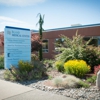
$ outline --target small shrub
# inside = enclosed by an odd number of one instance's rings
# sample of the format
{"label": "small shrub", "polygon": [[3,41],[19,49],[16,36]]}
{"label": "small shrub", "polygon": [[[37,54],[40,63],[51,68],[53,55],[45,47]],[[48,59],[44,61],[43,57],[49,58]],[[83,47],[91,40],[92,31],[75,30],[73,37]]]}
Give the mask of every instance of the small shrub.
{"label": "small shrub", "polygon": [[47,66],[45,67],[53,67],[54,60],[48,59],[44,59],[43,63]]}
{"label": "small shrub", "polygon": [[[13,76],[10,70],[6,69],[5,73],[4,71],[4,76],[5,80],[9,80],[8,81],[12,79],[9,79]],[[15,78],[14,80],[16,80]]]}
{"label": "small shrub", "polygon": [[91,76],[93,77],[87,78],[86,82],[93,83],[97,82],[96,81],[97,76],[95,75]]}
{"label": "small shrub", "polygon": [[50,59],[45,59],[42,61],[45,66],[45,67],[48,73],[49,72],[53,70],[55,70],[55,67],[53,66],[54,64],[54,60]]}
{"label": "small shrub", "polygon": [[80,79],[74,76],[70,75],[60,75],[62,76],[55,77],[52,81],[53,85],[57,87],[68,88],[73,88],[78,87],[79,83],[78,85],[79,81],[82,81]]}
{"label": "small shrub", "polygon": [[41,76],[40,77],[46,76],[46,72],[47,70],[45,66],[42,62],[35,60],[33,61],[32,62],[33,66],[34,64],[34,72],[37,76],[37,74]]}
{"label": "small shrub", "polygon": [[70,60],[64,64],[64,68],[66,73],[74,75],[78,77],[83,77],[86,73],[90,71],[90,66],[87,65],[85,61],[81,60]]}
{"label": "small shrub", "polygon": [[4,56],[2,56],[4,55],[0,56],[0,69],[4,69]]}
{"label": "small shrub", "polygon": [[19,70],[22,72],[26,71],[27,72],[31,72],[29,71],[33,70],[33,66],[31,62],[24,61],[20,60],[18,63]]}
{"label": "small shrub", "polygon": [[31,54],[31,61],[38,60],[39,60],[38,56],[34,54]]}
{"label": "small shrub", "polygon": [[57,77],[54,81],[54,85],[57,87],[62,87],[62,79],[58,78]]}
{"label": "small shrub", "polygon": [[43,64],[42,64],[38,61],[39,62],[35,61],[33,62],[35,63],[31,62],[33,63],[23,61],[19,61],[18,66],[18,68],[17,68],[13,66],[12,65],[10,70],[6,70],[4,73],[4,77],[6,80],[15,81],[24,81],[36,79],[39,79],[43,77],[43,75],[45,75],[44,71],[45,72],[46,71],[43,66]]}
{"label": "small shrub", "polygon": [[89,84],[84,82],[85,81],[81,81],[77,84],[79,84],[78,87],[90,88],[89,87],[91,86]]}
{"label": "small shrub", "polygon": [[87,64],[91,66],[91,71],[94,72],[94,66],[96,66],[100,64],[100,56],[99,58],[100,53],[99,55],[100,50],[98,50],[98,48],[90,46],[89,46],[84,50],[83,55],[83,60],[86,61]]}
{"label": "small shrub", "polygon": [[48,77],[49,81],[50,80],[53,78],[50,74]]}
{"label": "small shrub", "polygon": [[31,72],[24,71],[20,71],[20,69],[19,68],[15,68],[13,65],[10,70],[6,70],[4,73],[4,77],[6,80],[15,81],[23,81],[30,80],[34,79],[35,76],[33,70],[29,71]]}
{"label": "small shrub", "polygon": [[63,72],[64,70],[64,66],[63,68],[64,63],[61,61],[56,61],[54,64],[54,65],[57,69],[58,71]]}
{"label": "small shrub", "polygon": [[65,88],[76,88],[78,85],[78,81],[79,83],[80,79],[76,77],[71,75],[67,75],[67,77],[66,77],[64,82],[63,85]]}

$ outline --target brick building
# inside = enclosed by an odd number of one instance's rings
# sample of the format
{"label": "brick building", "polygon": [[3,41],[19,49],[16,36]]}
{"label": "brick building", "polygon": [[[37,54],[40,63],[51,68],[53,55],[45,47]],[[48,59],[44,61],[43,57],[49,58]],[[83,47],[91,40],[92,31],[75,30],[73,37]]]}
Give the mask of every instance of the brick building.
{"label": "brick building", "polygon": [[[66,36],[71,38],[74,34],[75,35],[77,30],[78,30],[78,34],[82,35],[83,37],[84,35],[84,39],[88,40],[89,38],[93,37],[93,44],[97,46],[100,45],[100,24],[92,24],[90,25],[83,25],[75,26],[60,28],[45,30],[43,33],[43,57],[45,58],[49,58],[49,59],[54,57],[55,54],[57,54],[56,49],[55,42],[59,40],[60,39],[60,35],[62,34]],[[31,31],[31,33],[34,37],[34,35],[39,35],[37,30],[33,31],[35,30]],[[3,46],[1,45],[0,48],[0,54],[2,50],[3,52]],[[0,33],[3,34],[3,32]],[[0,45],[1,44],[2,44],[1,42]]]}
{"label": "brick building", "polygon": [[[45,46],[43,46],[43,57],[46,58],[53,58],[55,54],[57,54],[56,50],[54,49],[56,49],[55,44],[55,42],[59,39],[61,34],[62,34],[70,38],[74,35],[75,35],[77,30],[78,30],[78,34],[82,35],[83,36],[85,40],[87,40],[92,37],[93,37],[93,41],[92,41],[94,45],[98,46],[99,44],[100,46],[100,24],[90,24],[92,25],[87,25],[73,26],[69,27],[59,28],[47,30],[46,29],[43,33],[43,44],[44,42]],[[36,35],[39,33],[37,32],[31,32],[35,35]]]}

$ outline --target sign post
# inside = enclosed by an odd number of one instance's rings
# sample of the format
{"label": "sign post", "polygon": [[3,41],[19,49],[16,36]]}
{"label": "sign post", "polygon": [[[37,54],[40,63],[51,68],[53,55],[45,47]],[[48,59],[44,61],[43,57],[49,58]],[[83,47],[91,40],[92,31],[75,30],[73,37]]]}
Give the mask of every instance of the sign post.
{"label": "sign post", "polygon": [[11,65],[16,66],[14,67],[18,67],[18,61],[20,60],[27,61],[31,61],[31,36],[30,29],[19,28],[15,27],[6,26],[5,28],[4,37],[4,55],[5,69],[10,69]]}

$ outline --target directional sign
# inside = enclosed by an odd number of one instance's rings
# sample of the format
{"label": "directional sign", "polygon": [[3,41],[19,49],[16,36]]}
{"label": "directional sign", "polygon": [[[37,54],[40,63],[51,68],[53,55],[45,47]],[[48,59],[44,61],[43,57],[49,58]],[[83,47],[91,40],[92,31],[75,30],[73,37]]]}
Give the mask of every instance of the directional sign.
{"label": "directional sign", "polygon": [[14,67],[18,67],[18,61],[20,60],[27,61],[31,61],[31,34],[30,29],[26,29],[14,27],[7,26],[5,27],[4,38],[4,57],[5,65],[5,69],[10,69],[11,65],[16,66]]}

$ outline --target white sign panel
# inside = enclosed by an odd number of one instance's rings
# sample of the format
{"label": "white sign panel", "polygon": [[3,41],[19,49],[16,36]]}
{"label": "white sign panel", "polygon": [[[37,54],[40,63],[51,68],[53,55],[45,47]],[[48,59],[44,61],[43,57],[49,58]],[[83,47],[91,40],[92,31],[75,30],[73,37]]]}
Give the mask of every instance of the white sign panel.
{"label": "white sign panel", "polygon": [[10,69],[11,65],[15,66],[16,68],[18,64],[19,59],[20,60],[27,61],[31,61],[31,34],[30,29],[26,29],[13,27],[6,26],[5,28],[4,37],[4,54],[5,58],[4,56],[5,65],[5,69]]}

